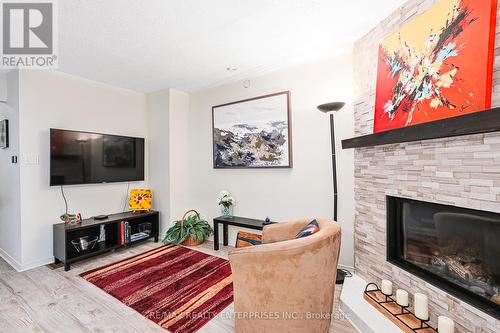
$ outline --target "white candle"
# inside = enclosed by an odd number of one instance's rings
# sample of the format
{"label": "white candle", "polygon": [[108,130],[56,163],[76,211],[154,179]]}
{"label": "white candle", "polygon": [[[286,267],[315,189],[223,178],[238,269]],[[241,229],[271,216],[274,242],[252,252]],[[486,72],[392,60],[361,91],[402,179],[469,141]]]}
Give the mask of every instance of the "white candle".
{"label": "white candle", "polygon": [[388,296],[392,295],[392,282],[388,280],[382,280],[382,285],[381,289],[382,293]]}
{"label": "white candle", "polygon": [[439,316],[438,319],[438,332],[441,333],[454,333],[455,329],[455,324],[453,320],[447,317],[443,316]]}
{"label": "white candle", "polygon": [[415,316],[420,319],[423,320],[428,320],[429,318],[428,305],[428,297],[425,295],[420,293],[416,293],[414,296],[414,300]]}
{"label": "white candle", "polygon": [[399,288],[396,292],[396,298],[397,304],[398,304],[405,307],[409,305],[409,296],[407,291],[400,289]]}

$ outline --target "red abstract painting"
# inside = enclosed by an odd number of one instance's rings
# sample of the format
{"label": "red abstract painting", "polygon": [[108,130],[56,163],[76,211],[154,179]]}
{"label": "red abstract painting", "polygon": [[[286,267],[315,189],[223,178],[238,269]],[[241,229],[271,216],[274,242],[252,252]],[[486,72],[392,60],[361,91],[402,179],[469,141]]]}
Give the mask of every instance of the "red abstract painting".
{"label": "red abstract painting", "polygon": [[379,54],[374,126],[374,133],[485,110],[491,107],[492,81],[496,20],[497,0],[440,0],[430,9],[384,40],[380,45]]}

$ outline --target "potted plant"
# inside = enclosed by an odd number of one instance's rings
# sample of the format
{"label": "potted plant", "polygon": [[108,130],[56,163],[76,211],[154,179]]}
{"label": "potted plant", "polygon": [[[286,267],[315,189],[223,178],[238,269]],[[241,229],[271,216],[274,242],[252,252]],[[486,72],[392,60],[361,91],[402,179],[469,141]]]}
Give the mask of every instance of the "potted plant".
{"label": "potted plant", "polygon": [[181,220],[175,222],[175,224],[167,230],[163,243],[171,243],[180,244],[188,246],[196,246],[202,244],[207,238],[213,234],[213,230],[206,220],[201,219],[199,213],[195,210],[188,210],[183,216]]}
{"label": "potted plant", "polygon": [[225,191],[221,191],[217,200],[218,205],[220,206],[222,215],[225,217],[232,217],[233,215],[233,205],[235,204],[236,200],[231,196],[229,192],[224,190]]}

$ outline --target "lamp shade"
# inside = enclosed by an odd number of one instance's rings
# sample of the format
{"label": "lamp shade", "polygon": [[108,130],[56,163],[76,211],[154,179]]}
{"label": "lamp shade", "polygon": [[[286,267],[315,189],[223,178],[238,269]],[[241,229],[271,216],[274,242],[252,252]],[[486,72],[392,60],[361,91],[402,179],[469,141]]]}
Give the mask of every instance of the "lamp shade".
{"label": "lamp shade", "polygon": [[316,108],[322,112],[326,113],[338,111],[344,107],[346,103],[342,102],[330,102],[332,103],[328,103],[320,105]]}

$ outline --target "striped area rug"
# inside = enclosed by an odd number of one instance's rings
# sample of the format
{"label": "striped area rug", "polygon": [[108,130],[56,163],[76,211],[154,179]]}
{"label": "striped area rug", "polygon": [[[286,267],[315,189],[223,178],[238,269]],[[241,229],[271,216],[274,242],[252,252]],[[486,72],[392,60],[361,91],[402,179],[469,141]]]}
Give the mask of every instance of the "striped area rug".
{"label": "striped area rug", "polygon": [[195,332],[233,302],[233,289],[230,263],[226,260],[176,245],[166,245],[144,253],[103,267],[83,273],[81,277],[95,285],[152,321],[173,333],[188,333]]}

